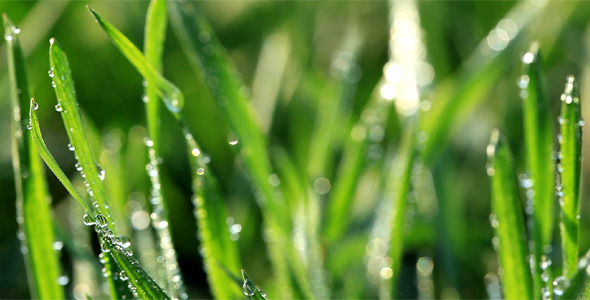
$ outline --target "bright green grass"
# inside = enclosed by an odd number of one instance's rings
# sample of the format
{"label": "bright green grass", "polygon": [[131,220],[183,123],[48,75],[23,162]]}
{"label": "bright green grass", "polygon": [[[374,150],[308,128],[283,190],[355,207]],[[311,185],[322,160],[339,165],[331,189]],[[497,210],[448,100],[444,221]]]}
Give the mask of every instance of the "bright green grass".
{"label": "bright green grass", "polygon": [[[44,298],[69,298],[73,289],[58,284],[62,270],[53,247],[54,229],[75,257],[94,261],[87,273],[97,274],[96,282],[85,282],[92,298],[182,299],[210,295],[217,299],[254,298],[282,298],[322,299],[337,298],[459,297],[469,292],[461,288],[460,263],[478,269],[485,260],[488,280],[498,274],[505,299],[553,297],[583,298],[589,293],[588,256],[580,258],[581,158],[581,109],[578,84],[571,76],[567,78],[558,133],[547,120],[553,120],[539,47],[552,47],[565,22],[549,30],[537,29],[535,21],[556,10],[571,12],[575,4],[522,2],[511,6],[504,21],[499,23],[456,72],[427,86],[416,86],[422,107],[409,116],[382,90],[392,82],[390,73],[370,84],[369,93],[359,77],[359,64],[370,36],[353,17],[331,62],[333,80],[324,79],[313,66],[315,59],[309,50],[294,49],[285,65],[284,79],[268,80],[280,85],[273,93],[277,117],[260,117],[231,57],[236,55],[223,46],[223,31],[215,32],[199,2],[154,0],[148,5],[142,51],[133,42],[134,33],[119,30],[121,20],[100,9],[88,8],[97,25],[112,41],[115,48],[144,80],[144,99],[120,99],[129,105],[145,108],[145,129],[134,129],[127,135],[114,129],[102,134],[80,108],[87,101],[76,93],[73,77],[84,69],[65,56],[72,51],[51,38],[49,49],[49,73],[57,101],[55,107],[62,119],[78,173],[69,177],[63,164],[57,162],[40,133],[47,116],[40,112],[55,105],[48,99],[31,99],[16,27],[5,17],[9,73],[13,113],[13,134],[13,157],[21,225],[30,254],[25,256],[32,295]],[[452,134],[505,78],[504,67],[518,58],[514,49],[527,49],[531,37],[539,39],[522,58],[525,67],[519,81],[523,110],[524,161],[514,161],[507,139],[495,130],[488,148],[493,239],[498,256],[497,262],[488,254],[492,244],[478,245],[491,228],[458,228],[466,218],[453,197],[461,197],[461,189],[450,188],[450,179],[444,179],[442,193],[437,172],[461,176],[461,170],[437,159],[449,157]],[[73,210],[74,219],[94,229],[100,251],[97,263],[91,247],[81,248],[79,236],[51,223],[52,206],[47,204],[47,185],[39,156],[84,211]],[[187,244],[172,238],[180,223],[172,211],[188,201],[194,205],[188,223],[196,226],[199,248],[189,253],[200,258],[206,271],[209,292],[189,286],[177,256]],[[237,165],[235,175],[226,175],[205,151],[215,149],[205,135],[221,136]],[[288,34],[272,40],[275,49],[302,42],[299,29],[306,26],[293,17],[274,32]],[[178,42],[177,56],[185,56],[193,68],[175,77],[175,70],[167,70],[166,47]],[[208,124],[195,117],[190,108],[212,99],[220,124]],[[553,236],[555,189],[561,205],[559,244]],[[168,169],[181,158],[187,164],[185,178],[171,177]],[[283,137],[281,108],[294,128]],[[474,245],[457,250],[459,244],[469,242],[459,230],[469,232]],[[198,87],[197,95],[181,84],[183,79]],[[439,239],[437,223],[453,237]],[[145,200],[137,195],[138,185],[150,191]],[[359,104],[355,100],[357,90],[369,99]],[[180,192],[176,185],[190,185],[190,195]],[[176,134],[184,144],[167,144]],[[555,138],[559,141],[558,158],[554,160]],[[242,217],[244,228],[228,216]],[[139,226],[137,215],[152,226]],[[490,297],[496,285],[487,282]],[[137,84],[130,81],[113,82],[117,85]],[[314,36],[312,45],[325,45]],[[437,212],[444,220],[433,224]],[[395,32],[395,20],[390,20],[390,31]],[[390,10],[402,4],[390,1]],[[396,48],[388,65],[395,63]],[[459,262],[463,256],[478,259]],[[433,241],[446,245],[441,251]],[[201,125],[207,132],[196,130]]]}

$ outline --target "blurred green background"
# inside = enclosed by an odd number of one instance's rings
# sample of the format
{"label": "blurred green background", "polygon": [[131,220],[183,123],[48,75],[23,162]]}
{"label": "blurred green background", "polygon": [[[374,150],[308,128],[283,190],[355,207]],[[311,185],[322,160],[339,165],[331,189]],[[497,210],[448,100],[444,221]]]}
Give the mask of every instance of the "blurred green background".
{"label": "blurred green background", "polygon": [[[489,223],[489,181],[485,171],[485,150],[491,128],[499,127],[509,139],[519,170],[523,170],[522,150],[522,116],[517,79],[521,71],[520,58],[533,40],[539,40],[546,59],[545,67],[548,92],[556,117],[565,76],[573,73],[580,79],[583,115],[589,115],[588,93],[590,64],[588,59],[590,2],[556,1],[548,4],[530,23],[503,54],[500,80],[493,79],[493,89],[481,99],[472,99],[477,105],[453,119],[449,142],[436,147],[431,180],[432,192],[412,194],[410,228],[404,253],[400,296],[417,297],[415,264],[419,257],[428,256],[434,260],[434,289],[436,297],[487,298],[485,277],[498,268],[491,242],[493,233]],[[389,56],[389,3],[385,1],[230,1],[199,1],[198,6],[208,18],[251,92],[257,96],[256,79],[276,85],[276,109],[261,116],[270,124],[268,140],[271,147],[280,146],[293,156],[297,164],[307,164],[309,145],[321,99],[338,95],[340,82],[335,61],[347,36],[355,31],[361,38],[356,54],[354,88],[348,90],[351,122],[357,120],[381,77]],[[143,28],[148,1],[0,1],[0,12],[6,12],[20,29],[31,83],[39,109],[41,128],[49,148],[66,173],[76,176],[74,156],[67,148],[68,141],[58,113],[53,109],[56,102],[48,74],[48,39],[55,36],[68,54],[79,101],[89,127],[99,135],[115,137],[114,148],[121,148],[128,181],[127,192],[136,196],[147,194],[148,180],[140,160],[145,159],[145,148],[135,146],[145,135],[142,78],[111,43],[84,7],[88,4],[107,18],[137,45],[143,45]],[[247,177],[228,140],[231,135],[202,78],[197,75],[180,47],[173,31],[168,28],[164,57],[164,75],[185,93],[189,125],[205,152],[211,156],[211,166],[219,178],[233,219],[243,227],[238,240],[244,267],[261,288],[272,279],[265,252],[256,241],[262,241],[260,212],[255,204]],[[456,76],[498,22],[516,5],[517,1],[416,1],[426,56],[434,72],[433,82],[424,91],[425,98],[441,81],[458,81]],[[167,112],[163,112],[163,185],[170,204],[171,226],[180,262],[191,297],[209,297],[199,254],[192,208],[189,170],[179,126]],[[0,46],[0,198],[0,298],[29,298],[24,266],[16,234],[14,185],[10,152],[10,115],[7,79],[6,46]],[[365,244],[355,243],[355,234],[368,234],[377,200],[367,199],[375,185],[370,174],[362,177],[351,218],[350,252],[344,244],[338,260],[365,261]],[[56,218],[67,234],[70,215],[66,212],[73,203],[60,183],[48,172]],[[588,204],[582,201],[582,252],[590,247]],[[101,152],[99,140],[94,154],[108,172],[108,155]],[[71,265],[67,248],[61,256],[68,272]],[[586,157],[590,150],[587,142],[583,148]],[[386,137],[384,142],[395,141],[397,137]],[[343,270],[342,276],[350,276],[351,270]],[[586,159],[584,171],[590,166]]]}

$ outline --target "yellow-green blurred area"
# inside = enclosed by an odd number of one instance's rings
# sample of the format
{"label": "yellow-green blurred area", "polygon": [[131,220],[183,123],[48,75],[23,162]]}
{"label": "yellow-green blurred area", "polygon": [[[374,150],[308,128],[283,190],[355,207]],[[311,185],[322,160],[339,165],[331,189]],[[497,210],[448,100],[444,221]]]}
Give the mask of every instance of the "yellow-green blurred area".
{"label": "yellow-green blurred area", "polygon": [[[432,158],[427,163],[426,189],[411,191],[407,217],[407,233],[398,293],[401,298],[417,298],[426,284],[433,298],[485,298],[496,288],[497,257],[492,247],[493,232],[489,223],[490,205],[485,150],[491,129],[497,127],[508,137],[519,173],[524,172],[522,108],[517,81],[521,73],[521,56],[534,40],[539,41],[545,60],[546,84],[554,118],[546,121],[556,123],[560,97],[567,74],[575,74],[580,80],[583,115],[590,116],[589,91],[590,1],[558,1],[546,3],[514,37],[508,25],[496,27],[509,11],[519,5],[519,1],[415,1],[415,27],[403,27],[395,33],[399,36],[418,31],[422,45],[419,55],[424,62],[422,70],[431,77],[419,90],[425,119],[431,106],[435,110],[439,84],[459,84],[485,62],[500,54],[502,60],[492,67],[502,75],[488,78],[492,88],[453,115],[444,138],[433,149]],[[322,178],[328,179],[328,185],[310,177],[326,208],[348,134],[384,75],[384,67],[397,53],[390,48],[393,1],[227,1],[197,1],[197,7],[205,14],[242,77],[267,136],[270,153],[286,151],[304,177],[310,169],[310,144],[317,125],[324,119],[324,100],[336,98],[344,102],[345,123],[333,123],[334,144],[328,145],[333,153]],[[107,19],[141,49],[148,1],[0,1],[0,9],[18,26],[43,135],[48,147],[64,171],[73,178],[79,177],[60,115],[53,107],[57,104],[48,73],[48,40],[54,36],[68,56],[78,99],[93,143],[95,158],[108,173],[122,172],[119,190],[110,193],[144,204],[150,189],[146,171],[147,153],[142,141],[146,135],[142,77],[114,46],[84,6],[89,5]],[[202,149],[211,157],[210,165],[220,184],[233,222],[241,225],[237,239],[244,268],[260,288],[272,290],[272,277],[261,228],[261,218],[244,165],[229,142],[234,138],[191,57],[187,57],[169,25],[163,59],[163,75],[184,92],[186,119]],[[399,114],[399,123],[389,122],[380,149],[375,149],[355,191],[354,204],[348,215],[351,226],[337,250],[324,253],[326,261],[336,262],[328,282],[334,285],[333,297],[347,298],[347,291],[365,297],[376,297],[376,282],[371,276],[371,245],[366,244],[378,210],[379,167],[387,156],[387,145],[399,142],[399,126],[409,117]],[[162,185],[167,198],[174,242],[190,297],[211,298],[201,260],[191,200],[191,179],[181,127],[167,111],[162,111]],[[25,269],[16,233],[15,198],[11,156],[10,108],[5,42],[0,43],[0,264],[0,298],[30,298]],[[55,177],[48,171],[48,180],[62,239],[70,236],[71,222],[82,222],[82,216],[69,212],[76,204]],[[580,252],[590,248],[590,214],[586,191],[590,183],[583,179]],[[71,252],[65,247],[61,258],[69,297],[77,296]],[[485,53],[484,47],[500,47],[503,53]],[[560,252],[553,251],[553,260],[560,261]],[[583,153],[590,156],[586,141]],[[489,33],[497,28],[503,28],[504,32]],[[583,171],[590,171],[587,159]],[[341,286],[352,282],[358,286]]]}

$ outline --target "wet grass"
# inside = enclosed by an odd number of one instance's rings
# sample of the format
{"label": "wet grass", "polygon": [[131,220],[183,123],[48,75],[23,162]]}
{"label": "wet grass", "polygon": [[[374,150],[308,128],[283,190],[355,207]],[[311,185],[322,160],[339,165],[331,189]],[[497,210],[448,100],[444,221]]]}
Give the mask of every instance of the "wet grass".
{"label": "wet grass", "polygon": [[[145,27],[138,21],[127,27],[115,11],[99,6],[84,15],[97,35],[88,39],[113,43],[102,45],[119,64],[108,73],[114,78],[104,93],[131,85],[144,95],[129,99],[115,92],[117,107],[131,107],[108,113],[119,120],[109,125],[96,124],[84,75],[101,64],[79,65],[86,60],[65,37],[63,46],[54,38],[50,38],[48,67],[53,96],[32,97],[28,75],[39,73],[25,64],[36,57],[23,54],[20,39],[33,29],[20,30],[4,16],[12,121],[14,180],[16,184],[19,232],[32,297],[179,299],[202,297],[263,299],[267,298],[498,298],[583,298],[589,293],[588,256],[578,256],[589,244],[584,238],[582,188],[582,102],[579,81],[568,76],[560,102],[556,98],[552,72],[539,55],[546,48],[548,61],[555,61],[555,41],[568,30],[576,3],[521,2],[497,11],[498,19],[490,18],[486,36],[462,56],[454,71],[445,73],[440,61],[428,61],[447,54],[426,55],[435,49],[421,30],[407,32],[401,24],[432,29],[438,20],[419,15],[433,13],[424,3],[391,1],[387,7],[391,19],[381,24],[389,39],[387,59],[376,62],[378,72],[362,68],[374,37],[357,17],[348,17],[337,43],[296,20],[307,11],[292,3],[297,12],[279,20],[261,44],[259,61],[240,60],[241,49],[232,44],[225,29],[237,34],[248,26],[230,31],[209,14],[207,3],[152,0],[145,12]],[[70,195],[56,205],[48,203],[48,182],[58,183],[43,173],[42,160]],[[49,111],[55,110],[62,119],[69,152],[57,150]],[[537,23],[550,13],[563,13],[550,31]],[[248,25],[265,14],[242,12]],[[198,261],[203,278],[194,279],[191,261]],[[479,137],[495,128],[488,149]],[[60,264],[61,245],[71,258]],[[331,53],[327,60],[316,57],[323,48]],[[522,101],[516,104],[497,99],[503,97]],[[143,36],[143,52],[137,45],[138,36]],[[254,79],[247,77],[250,62]],[[557,118],[556,102],[562,106]]]}

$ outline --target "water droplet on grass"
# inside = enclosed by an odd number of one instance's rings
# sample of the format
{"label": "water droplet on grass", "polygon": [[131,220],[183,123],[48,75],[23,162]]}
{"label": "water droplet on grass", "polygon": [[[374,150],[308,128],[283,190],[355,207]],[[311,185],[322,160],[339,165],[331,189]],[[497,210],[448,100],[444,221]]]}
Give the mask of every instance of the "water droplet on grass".
{"label": "water droplet on grass", "polygon": [[64,245],[62,241],[55,241],[52,246],[54,250],[58,251],[62,250],[63,246]]}
{"label": "water droplet on grass", "polygon": [[55,105],[55,110],[58,112],[62,112],[63,110],[60,104],[59,103]]}
{"label": "water droplet on grass", "polygon": [[553,290],[555,295],[559,296],[563,295],[563,294],[569,285],[569,281],[563,276],[558,276],[553,282]]}
{"label": "water droplet on grass", "polygon": [[96,225],[97,225],[102,228],[106,227],[108,225],[108,221],[107,217],[101,214],[97,214],[99,215],[96,215]]}
{"label": "water droplet on grass", "polygon": [[523,63],[528,64],[532,63],[534,60],[534,54],[531,52],[526,52],[522,57],[521,59]]}
{"label": "water droplet on grass", "polygon": [[69,281],[69,277],[65,275],[63,275],[58,278],[58,284],[62,286],[65,286]]}
{"label": "water droplet on grass", "polygon": [[196,172],[198,175],[203,175],[205,174],[205,170],[202,168],[198,168]]}
{"label": "water droplet on grass", "polygon": [[243,284],[243,294],[246,296],[251,297],[249,296],[254,296],[255,293],[256,292],[252,290],[248,284],[248,283],[246,280]]}
{"label": "water droplet on grass", "polygon": [[48,76],[51,78],[55,77],[54,76],[54,74],[52,70],[49,70],[48,72]]}
{"label": "water droplet on grass", "polygon": [[75,151],[75,147],[70,143],[68,145],[68,149],[71,151]]}
{"label": "water droplet on grass", "polygon": [[91,217],[91,216],[86,213],[83,216],[83,224],[87,226],[91,226],[96,224],[95,223]]}
{"label": "water droplet on grass", "polygon": [[31,103],[33,110],[38,110],[39,106],[38,103],[35,102],[33,98],[31,98]]}

